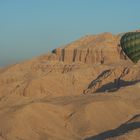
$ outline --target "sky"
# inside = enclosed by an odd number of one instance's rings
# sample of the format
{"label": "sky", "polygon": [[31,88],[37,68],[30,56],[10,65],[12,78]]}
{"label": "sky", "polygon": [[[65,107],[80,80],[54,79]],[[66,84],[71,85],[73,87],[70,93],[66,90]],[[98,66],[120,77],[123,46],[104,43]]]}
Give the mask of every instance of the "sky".
{"label": "sky", "polygon": [[140,0],[0,0],[0,67],[2,67],[14,63],[44,54],[54,49],[55,48],[63,46],[68,43],[89,34],[96,34],[104,32],[111,32],[115,34],[135,30],[140,28]]}

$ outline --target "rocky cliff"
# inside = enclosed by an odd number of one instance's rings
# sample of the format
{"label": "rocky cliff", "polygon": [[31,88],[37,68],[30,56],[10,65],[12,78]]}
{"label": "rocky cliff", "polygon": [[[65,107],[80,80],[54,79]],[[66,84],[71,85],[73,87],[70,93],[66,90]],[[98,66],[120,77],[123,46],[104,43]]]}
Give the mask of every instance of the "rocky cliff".
{"label": "rocky cliff", "polygon": [[[104,34],[96,35],[92,35],[86,36],[67,45],[63,48],[58,48],[52,51],[54,55],[50,56],[50,59],[56,59],[57,60],[67,62],[65,63],[80,62],[90,64],[95,64],[112,63],[117,62],[123,59],[125,59],[125,56],[123,55],[119,46],[119,42],[120,36],[118,35],[114,35],[110,33],[102,33]],[[55,54],[55,58],[54,57]]]}
{"label": "rocky cliff", "polygon": [[[110,33],[104,33],[99,35],[90,35],[82,38],[67,45],[63,48],[58,48],[47,54],[22,63],[11,66],[1,70],[0,75],[0,86],[1,86],[0,90],[2,94],[12,93],[27,96],[62,96],[66,94],[69,95],[78,95],[83,93],[83,91],[87,93],[91,93],[109,82],[112,82],[120,78],[118,77],[123,74],[124,69],[128,69],[134,72],[129,72],[127,80],[131,81],[134,74],[136,78],[138,74],[137,69],[133,68],[133,64],[129,69],[126,63],[130,63],[125,57],[125,56],[121,51],[119,44],[120,35],[113,35]],[[110,74],[106,77],[106,76],[99,77],[100,74],[105,72],[103,71],[109,71]],[[120,80],[125,80],[123,75]],[[95,82],[99,80],[101,82]],[[11,85],[8,87],[7,89],[7,85]]]}

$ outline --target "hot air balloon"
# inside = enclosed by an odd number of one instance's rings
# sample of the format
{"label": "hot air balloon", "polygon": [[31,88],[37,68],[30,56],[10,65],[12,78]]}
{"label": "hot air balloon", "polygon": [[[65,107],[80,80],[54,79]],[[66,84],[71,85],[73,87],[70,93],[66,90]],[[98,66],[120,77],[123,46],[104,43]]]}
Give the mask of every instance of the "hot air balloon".
{"label": "hot air balloon", "polygon": [[137,63],[140,59],[140,32],[129,32],[127,33],[126,33],[121,37],[120,44],[121,47],[124,52],[128,57],[129,58],[133,61],[131,62]]}

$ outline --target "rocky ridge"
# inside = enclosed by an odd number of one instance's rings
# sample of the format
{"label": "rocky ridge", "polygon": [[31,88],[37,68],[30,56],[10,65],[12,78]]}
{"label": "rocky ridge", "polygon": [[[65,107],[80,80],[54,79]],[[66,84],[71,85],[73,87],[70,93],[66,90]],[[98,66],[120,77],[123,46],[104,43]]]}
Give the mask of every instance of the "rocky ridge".
{"label": "rocky ridge", "polygon": [[65,63],[80,62],[88,64],[102,64],[118,62],[120,60],[125,59],[125,56],[123,55],[119,46],[119,43],[120,35],[114,35],[110,33],[102,33],[104,34],[96,35],[90,35],[82,38],[71,43],[67,45],[63,48],[58,48],[52,51],[52,54],[48,55],[47,58],[49,60],[57,60],[65,62]]}

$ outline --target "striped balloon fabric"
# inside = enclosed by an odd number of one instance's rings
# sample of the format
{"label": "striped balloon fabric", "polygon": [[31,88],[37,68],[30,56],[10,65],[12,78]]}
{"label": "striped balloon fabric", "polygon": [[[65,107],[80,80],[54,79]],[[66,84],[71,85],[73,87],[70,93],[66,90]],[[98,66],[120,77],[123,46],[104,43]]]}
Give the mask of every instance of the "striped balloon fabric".
{"label": "striped balloon fabric", "polygon": [[140,59],[140,32],[130,32],[125,34],[124,34],[121,39],[120,42],[121,47],[122,49],[129,58],[135,63],[137,63]]}

